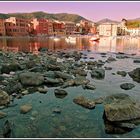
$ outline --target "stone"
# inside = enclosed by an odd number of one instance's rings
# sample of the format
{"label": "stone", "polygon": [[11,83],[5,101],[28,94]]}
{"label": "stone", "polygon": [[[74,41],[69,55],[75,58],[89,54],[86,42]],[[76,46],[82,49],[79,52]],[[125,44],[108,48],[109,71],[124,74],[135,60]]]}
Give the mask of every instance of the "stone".
{"label": "stone", "polygon": [[96,103],[94,104],[102,104],[104,100],[104,98],[100,97],[99,98],[92,100]]}
{"label": "stone", "polygon": [[27,104],[20,106],[20,113],[24,114],[27,113],[32,110],[32,106],[30,104]]}
{"label": "stone", "polygon": [[73,74],[75,75],[79,74],[77,75],[83,76],[87,76],[87,72],[85,70],[81,69],[76,69],[78,70],[73,70]]}
{"label": "stone", "polygon": [[7,105],[10,101],[10,97],[5,91],[1,90],[0,91],[0,106],[5,105]]}
{"label": "stone", "polygon": [[105,115],[107,120],[112,122],[117,121],[127,121],[136,119],[140,118],[140,105],[133,100],[129,95],[121,93],[116,94],[112,95],[106,97],[104,101],[104,107]]}
{"label": "stone", "polygon": [[140,63],[140,59],[135,59],[137,60],[133,60],[134,63]]}
{"label": "stone", "polygon": [[45,83],[51,86],[62,85],[64,81],[62,80],[64,79],[58,78],[54,78],[56,79],[51,78],[47,78],[49,77],[45,78]]}
{"label": "stone", "polygon": [[29,92],[28,90],[25,90],[21,92],[22,95],[26,95],[30,93]]}
{"label": "stone", "polygon": [[140,83],[140,68],[137,68],[133,70],[134,71],[128,72],[128,73],[131,78],[135,81],[139,83]]}
{"label": "stone", "polygon": [[40,93],[44,93],[44,94],[48,92],[48,88],[47,87],[41,88],[43,87],[39,87],[38,90]]}
{"label": "stone", "polygon": [[117,71],[117,74],[122,76],[123,77],[124,77],[128,74],[124,71]]}
{"label": "stone", "polygon": [[97,68],[94,68],[91,72],[91,77],[94,78],[99,79],[103,79],[105,76],[105,70],[100,68],[101,69]]}
{"label": "stone", "polygon": [[0,119],[1,119],[7,116],[7,114],[3,112],[0,111]]}
{"label": "stone", "polygon": [[26,86],[38,86],[44,83],[44,78],[41,74],[32,72],[27,72],[19,74],[19,79],[22,84]]}
{"label": "stone", "polygon": [[85,98],[86,97],[80,96],[73,99],[74,104],[75,103],[82,106],[82,107],[90,109],[94,109],[95,107],[95,102]]}
{"label": "stone", "polygon": [[106,69],[104,70],[112,70],[112,67],[106,67],[107,66],[103,67]]}
{"label": "stone", "polygon": [[20,65],[17,63],[10,63],[12,64],[8,64],[2,65],[1,72],[1,73],[5,73],[8,74],[12,71],[16,71],[21,70]]}
{"label": "stone", "polygon": [[68,93],[64,90],[60,88],[61,89],[56,89],[55,88],[54,93],[57,98],[65,98],[63,97],[67,96]]}
{"label": "stone", "polygon": [[131,83],[124,83],[120,85],[121,88],[125,90],[129,90],[135,87],[135,85]]}
{"label": "stone", "polygon": [[66,88],[72,86],[74,86],[75,82],[74,80],[68,80],[70,81],[66,81],[61,87],[62,88]]}
{"label": "stone", "polygon": [[113,57],[109,57],[106,61],[109,63],[117,60]]}
{"label": "stone", "polygon": [[83,89],[87,89],[94,90],[96,89],[95,85],[88,83],[89,84],[82,85]]}
{"label": "stone", "polygon": [[41,47],[37,50],[40,52],[47,52],[48,50],[48,48],[42,47]]}
{"label": "stone", "polygon": [[74,80],[74,85],[76,86],[85,85],[83,84],[88,84],[90,81],[84,77],[82,76],[77,76]]}
{"label": "stone", "polygon": [[60,108],[56,107],[58,108],[54,108],[53,110],[53,114],[54,113],[60,114],[61,112]]}
{"label": "stone", "polygon": [[68,80],[73,79],[73,76],[70,74],[65,73],[60,71],[56,71],[54,72],[56,77],[57,78],[61,78],[65,80]]}

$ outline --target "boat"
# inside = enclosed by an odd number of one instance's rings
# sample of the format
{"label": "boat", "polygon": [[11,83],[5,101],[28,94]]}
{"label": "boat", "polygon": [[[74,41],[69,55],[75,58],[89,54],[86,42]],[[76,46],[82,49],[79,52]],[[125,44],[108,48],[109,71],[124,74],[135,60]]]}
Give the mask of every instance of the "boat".
{"label": "boat", "polygon": [[76,37],[72,37],[70,36],[66,38],[65,39],[67,43],[76,43]]}
{"label": "boat", "polygon": [[99,41],[100,39],[101,38],[97,35],[96,35],[92,37],[91,36],[90,41]]}

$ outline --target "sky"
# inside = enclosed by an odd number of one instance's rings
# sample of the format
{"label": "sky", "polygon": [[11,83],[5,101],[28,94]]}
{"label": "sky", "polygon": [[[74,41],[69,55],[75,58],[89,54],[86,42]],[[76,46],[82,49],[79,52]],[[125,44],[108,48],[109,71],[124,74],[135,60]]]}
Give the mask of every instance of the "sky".
{"label": "sky", "polygon": [[111,18],[109,19],[121,21],[122,18],[130,19],[139,18],[140,16],[140,2],[96,2],[72,2],[38,2],[40,1],[36,2],[31,1],[33,2],[0,2],[0,13],[7,13],[24,12],[28,12],[41,11],[49,13],[68,13],[77,14],[82,16],[88,19],[94,21],[92,22],[97,21],[106,18]]}

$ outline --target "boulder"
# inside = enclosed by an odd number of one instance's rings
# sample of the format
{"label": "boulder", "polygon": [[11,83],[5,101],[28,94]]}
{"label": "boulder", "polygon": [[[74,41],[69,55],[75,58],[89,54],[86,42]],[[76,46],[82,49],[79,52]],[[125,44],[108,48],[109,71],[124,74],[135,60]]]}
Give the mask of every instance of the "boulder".
{"label": "boulder", "polygon": [[67,96],[68,93],[64,90],[60,88],[61,89],[56,89],[55,88],[54,93],[57,98],[65,98],[63,97]]}
{"label": "boulder", "polygon": [[0,106],[5,105],[7,105],[10,101],[10,97],[5,91],[1,90],[0,91]]}
{"label": "boulder", "polygon": [[140,83],[140,68],[137,68],[133,70],[134,71],[128,72],[128,73],[131,78],[135,81],[139,83]]}
{"label": "boulder", "polygon": [[105,70],[104,69],[94,68],[91,72],[91,77],[94,78],[99,79],[103,79],[105,76]]}
{"label": "boulder", "polygon": [[61,87],[62,88],[66,88],[72,86],[74,86],[75,82],[74,80],[68,80],[70,81],[66,81]]}
{"label": "boulder", "polygon": [[109,63],[117,60],[113,57],[109,57],[106,61]]}
{"label": "boulder", "polygon": [[90,82],[89,80],[82,76],[77,76],[74,80],[74,85],[77,86],[83,85],[86,84]]}
{"label": "boulder", "polygon": [[53,72],[55,73],[56,78],[61,78],[65,80],[69,80],[74,78],[73,77],[71,74],[69,74],[63,72],[57,71]]}
{"label": "boulder", "polygon": [[0,111],[0,119],[1,119],[7,116],[7,114],[3,112]]}
{"label": "boulder", "polygon": [[62,85],[64,81],[62,80],[64,79],[58,78],[54,78],[56,79],[46,77],[45,82],[49,87],[49,85],[52,86]]}
{"label": "boulder", "polygon": [[124,77],[128,74],[124,71],[117,71],[117,74],[122,76],[123,77]]}
{"label": "boulder", "polygon": [[32,106],[28,104],[24,104],[26,105],[22,105],[20,108],[20,113],[24,114],[27,113],[32,110]]}
{"label": "boulder", "polygon": [[95,102],[85,98],[86,97],[80,96],[78,98],[77,96],[74,100],[73,98],[73,102],[77,104],[82,106],[82,107],[90,109],[94,109],[95,107]]}
{"label": "boulder", "polygon": [[135,119],[140,118],[140,105],[135,102],[129,95],[121,93],[112,95],[106,97],[104,101],[104,107],[105,115],[107,120],[112,122],[117,121],[127,121]]}
{"label": "boulder", "polygon": [[17,71],[21,69],[19,64],[17,63],[10,63],[12,64],[8,64],[2,65],[1,69],[1,73],[5,73],[8,74],[12,71]]}
{"label": "boulder", "polygon": [[140,63],[140,59],[136,59],[132,61],[135,63]]}
{"label": "boulder", "polygon": [[135,85],[131,83],[124,83],[120,85],[121,88],[125,90],[129,90],[135,87]]}
{"label": "boulder", "polygon": [[42,88],[44,87],[39,87],[38,90],[40,93],[44,93],[44,94],[48,92],[48,88],[46,87]]}
{"label": "boulder", "polygon": [[82,85],[83,89],[87,89],[94,90],[96,89],[95,85],[88,83],[89,84]]}
{"label": "boulder", "polygon": [[44,78],[41,74],[32,72],[27,72],[19,74],[19,79],[22,84],[26,86],[36,86],[40,85],[44,83]]}

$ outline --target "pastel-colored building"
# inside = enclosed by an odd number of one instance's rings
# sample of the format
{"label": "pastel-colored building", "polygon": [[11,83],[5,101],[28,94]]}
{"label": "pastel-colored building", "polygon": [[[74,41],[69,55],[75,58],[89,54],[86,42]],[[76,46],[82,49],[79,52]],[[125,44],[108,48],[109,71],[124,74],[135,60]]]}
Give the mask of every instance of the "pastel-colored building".
{"label": "pastel-colored building", "polygon": [[58,21],[54,20],[56,21],[53,21],[53,27],[54,35],[65,35],[66,34],[65,30],[65,26],[64,22]]}
{"label": "pastel-colored building", "polygon": [[30,27],[31,34],[38,35],[52,35],[53,33],[53,26],[52,21],[45,19],[35,19],[37,18],[33,19],[31,22]]}
{"label": "pastel-colored building", "polygon": [[6,35],[11,36],[25,36],[29,34],[28,31],[29,33],[29,26],[30,20],[26,19],[19,18],[13,17],[11,17],[5,20]]}
{"label": "pastel-colored building", "polygon": [[65,28],[66,34],[73,34],[76,29],[76,24],[74,22],[66,21],[64,22],[63,22],[65,26]]}
{"label": "pastel-colored building", "polygon": [[5,36],[6,35],[5,28],[5,20],[4,19],[0,19],[0,36]]}

